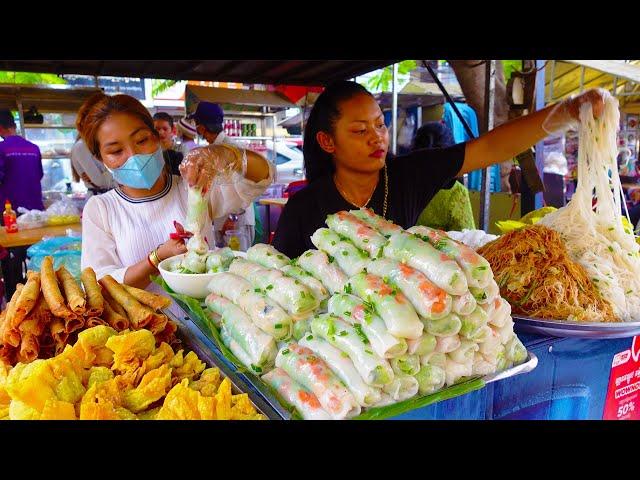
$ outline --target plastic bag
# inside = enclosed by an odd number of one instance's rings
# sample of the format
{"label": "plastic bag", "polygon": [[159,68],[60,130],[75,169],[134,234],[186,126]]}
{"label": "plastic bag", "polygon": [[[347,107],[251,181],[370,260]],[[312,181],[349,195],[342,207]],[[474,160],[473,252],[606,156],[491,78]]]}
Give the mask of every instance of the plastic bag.
{"label": "plastic bag", "polygon": [[226,144],[218,144],[205,147],[194,148],[185,156],[179,167],[181,174],[187,181],[189,186],[201,188],[205,192],[213,185],[217,185],[237,183],[246,173],[247,163],[246,150]]}
{"label": "plastic bag", "polygon": [[43,227],[47,224],[47,215],[45,211],[38,210],[36,209],[32,210],[28,210],[23,207],[19,207],[17,210],[21,215],[17,218],[17,222],[19,230],[24,230]]}
{"label": "plastic bag", "polygon": [[48,225],[63,225],[80,222],[80,217],[81,213],[72,200],[65,196],[64,196],[59,200],[55,201],[46,211]]}
{"label": "plastic bag", "polygon": [[52,256],[54,261],[54,268],[59,268],[62,264],[79,282],[81,271],[81,237],[77,236],[63,236],[46,238],[28,248],[27,253],[28,259],[27,264],[27,268],[32,270],[39,271],[43,259],[47,256]]}

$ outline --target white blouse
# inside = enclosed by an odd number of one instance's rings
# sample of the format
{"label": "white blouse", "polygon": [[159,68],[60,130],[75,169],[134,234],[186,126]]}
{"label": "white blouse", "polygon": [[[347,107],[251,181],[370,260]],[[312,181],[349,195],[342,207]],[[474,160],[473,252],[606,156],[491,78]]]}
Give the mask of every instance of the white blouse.
{"label": "white blouse", "polygon": [[[186,218],[188,185],[180,176],[170,176],[165,189],[156,195],[141,199],[130,198],[118,189],[90,198],[84,209],[82,223],[83,232],[81,262],[82,268],[91,267],[95,270],[98,279],[108,274],[122,284],[128,267],[145,259],[152,250],[168,240],[170,233],[175,231],[173,220],[183,224]],[[270,172],[268,178],[256,183],[246,179],[234,184],[213,186],[208,194],[214,218],[242,208],[247,208],[257,196],[263,192],[272,181],[274,174],[274,167],[269,163]],[[205,229],[202,233],[211,247],[215,244],[211,218],[207,218]],[[159,292],[159,287],[153,283],[146,289]]]}

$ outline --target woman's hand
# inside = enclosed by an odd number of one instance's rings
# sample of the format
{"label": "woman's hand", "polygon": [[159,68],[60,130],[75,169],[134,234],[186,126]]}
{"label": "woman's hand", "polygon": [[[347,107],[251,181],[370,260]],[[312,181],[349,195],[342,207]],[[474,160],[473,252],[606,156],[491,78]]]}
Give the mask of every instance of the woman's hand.
{"label": "woman's hand", "polygon": [[186,180],[189,186],[202,189],[203,193],[207,191],[211,185],[214,177],[219,176],[231,175],[234,172],[242,172],[242,161],[240,151],[237,147],[218,145],[208,145],[210,146],[196,148],[187,153],[179,167],[180,173]]}
{"label": "woman's hand", "polygon": [[160,261],[164,260],[171,257],[181,254],[186,253],[187,249],[183,239],[170,239],[158,247],[157,252],[158,257]]}
{"label": "woman's hand", "polygon": [[594,118],[599,118],[604,112],[604,95],[603,90],[597,89],[591,89],[573,98],[568,101],[567,110],[571,118],[579,121],[580,108],[582,104],[591,102]]}
{"label": "woman's hand", "polygon": [[605,95],[609,95],[607,91],[599,89],[592,89],[581,94],[564,100],[554,106],[551,111],[547,116],[542,125],[543,130],[550,134],[557,134],[576,127],[579,121],[581,106],[586,103],[591,103],[594,118],[600,118],[604,112]]}

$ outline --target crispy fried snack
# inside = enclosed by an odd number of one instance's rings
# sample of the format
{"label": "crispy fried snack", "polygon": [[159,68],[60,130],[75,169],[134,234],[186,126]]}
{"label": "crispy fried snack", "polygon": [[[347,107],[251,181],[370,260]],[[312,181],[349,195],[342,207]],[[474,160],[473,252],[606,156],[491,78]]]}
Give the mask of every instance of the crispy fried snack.
{"label": "crispy fried snack", "polygon": [[11,298],[6,310],[6,315],[2,324],[2,342],[13,347],[19,347],[21,339],[18,329],[12,327],[16,304],[24,285],[19,283],[16,287],[15,291]]}
{"label": "crispy fried snack", "polygon": [[21,291],[15,305],[15,311],[11,323],[11,328],[16,329],[32,309],[33,309],[40,294],[40,273],[29,271],[28,274],[28,279]]}
{"label": "crispy fried snack", "polygon": [[128,320],[127,314],[123,307],[116,301],[111,296],[107,290],[103,289],[102,293],[105,300],[105,304],[108,303],[112,310],[119,314],[121,316]]}
{"label": "crispy fried snack", "polygon": [[53,267],[53,260],[51,256],[48,256],[43,259],[41,266],[41,286],[42,292],[52,313],[57,317],[64,318],[68,318],[76,316],[67,306],[58,285]]}
{"label": "crispy fried snack", "polygon": [[129,327],[129,321],[127,317],[122,315],[114,310],[111,306],[109,302],[105,300],[104,304],[104,308],[103,312],[102,317],[111,327],[119,331],[123,331]]}
{"label": "crispy fried snack", "polygon": [[67,303],[71,310],[77,315],[82,315],[86,309],[86,300],[83,292],[81,288],[77,283],[72,275],[68,272],[64,266],[61,266],[56,273],[58,280],[62,284]]}
{"label": "crispy fried snack", "polygon": [[102,315],[105,301],[102,294],[102,290],[96,279],[95,271],[92,268],[88,267],[81,272],[81,279],[87,298],[87,307],[86,315],[90,317],[98,317]]}
{"label": "crispy fried snack", "polygon": [[87,328],[91,328],[99,325],[110,326],[109,323],[101,318],[97,317],[88,317],[86,321],[85,325]]}
{"label": "crispy fried snack", "polygon": [[155,312],[148,307],[139,302],[129,293],[114,279],[109,275],[105,275],[100,281],[101,284],[109,293],[126,311],[133,327],[137,329],[143,328],[151,322]]}
{"label": "crispy fried snack", "polygon": [[155,294],[147,291],[123,284],[123,287],[135,298],[141,303],[150,307],[155,310],[159,310],[170,307],[172,302],[168,297],[160,295]]}

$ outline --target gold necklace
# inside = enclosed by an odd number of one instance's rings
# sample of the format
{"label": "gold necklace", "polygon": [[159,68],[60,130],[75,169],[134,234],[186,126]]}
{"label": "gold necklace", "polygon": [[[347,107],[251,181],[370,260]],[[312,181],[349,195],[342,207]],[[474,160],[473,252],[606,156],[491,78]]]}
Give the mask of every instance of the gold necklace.
{"label": "gold necklace", "polygon": [[[339,185],[335,176],[334,177],[334,183],[342,197],[349,203],[354,206],[358,208],[363,208],[367,207],[373,196],[377,187],[376,187],[367,201],[361,206],[354,203],[347,198],[348,196],[344,191]],[[384,191],[383,212],[382,217],[386,218],[387,209],[388,193],[388,177],[386,163],[384,169]]]}

